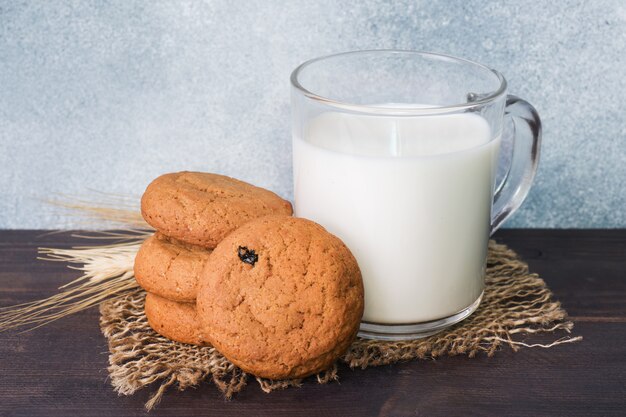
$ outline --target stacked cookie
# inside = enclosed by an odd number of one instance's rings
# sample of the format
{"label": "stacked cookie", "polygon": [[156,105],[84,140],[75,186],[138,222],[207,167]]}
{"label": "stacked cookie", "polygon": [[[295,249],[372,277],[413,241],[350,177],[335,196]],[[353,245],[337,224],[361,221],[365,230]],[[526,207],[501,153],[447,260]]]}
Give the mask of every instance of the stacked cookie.
{"label": "stacked cookie", "polygon": [[163,336],[183,343],[210,344],[245,371],[267,378],[297,378],[324,370],[345,350],[356,336],[363,309],[363,287],[358,266],[350,251],[339,239],[311,221],[291,217],[291,204],[271,192],[231,178],[213,174],[182,172],[163,175],[151,183],[142,197],[142,216],[158,231],[144,242],[135,260],[135,275],[138,282],[147,292],[145,311],[150,326]]}

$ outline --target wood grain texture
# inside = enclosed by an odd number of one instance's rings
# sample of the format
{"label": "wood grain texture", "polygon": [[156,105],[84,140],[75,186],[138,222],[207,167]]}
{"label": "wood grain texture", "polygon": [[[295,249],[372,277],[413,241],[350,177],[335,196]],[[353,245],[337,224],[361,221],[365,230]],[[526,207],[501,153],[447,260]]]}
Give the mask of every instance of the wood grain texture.
{"label": "wood grain texture", "polygon": [[[363,370],[340,369],[340,383],[320,385],[308,380],[303,388],[264,394],[254,382],[231,401],[225,401],[210,383],[181,393],[169,392],[151,416],[215,415],[220,416],[425,416],[484,415],[555,416],[626,416],[626,230],[501,230],[495,238],[516,250],[547,282],[576,323],[575,333],[584,336],[584,342],[547,349],[524,349],[515,353],[506,347],[491,358],[482,356],[472,359],[461,357],[444,358],[436,361],[419,361]],[[145,391],[131,397],[117,397],[107,381],[107,348],[98,326],[98,312],[93,309],[30,332],[9,332],[0,334],[0,416],[133,416],[146,415],[142,407],[150,392]],[[40,231],[0,231],[0,307],[48,296],[60,285],[77,275],[63,264],[36,260],[38,246],[66,247],[85,243],[66,234],[45,234]]]}

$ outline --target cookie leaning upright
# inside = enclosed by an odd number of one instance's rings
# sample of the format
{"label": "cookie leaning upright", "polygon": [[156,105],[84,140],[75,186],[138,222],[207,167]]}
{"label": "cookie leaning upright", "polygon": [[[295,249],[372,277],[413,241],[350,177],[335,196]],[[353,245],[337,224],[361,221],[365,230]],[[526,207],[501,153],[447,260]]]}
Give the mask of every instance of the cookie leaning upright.
{"label": "cookie leaning upright", "polygon": [[259,217],[275,214],[292,215],[291,204],[272,192],[229,177],[215,174],[185,171],[162,175],[149,184],[141,200],[141,212],[147,223],[167,236],[192,244],[213,248],[228,234],[249,221]]}
{"label": "cookie leaning upright", "polygon": [[282,216],[269,216],[251,221],[227,236],[214,250],[200,278],[197,300],[198,318],[207,340],[236,365],[245,371],[261,377],[277,379],[303,377],[325,370],[347,349],[356,336],[364,306],[361,274],[355,259],[346,246],[336,237],[317,224],[305,219]]}

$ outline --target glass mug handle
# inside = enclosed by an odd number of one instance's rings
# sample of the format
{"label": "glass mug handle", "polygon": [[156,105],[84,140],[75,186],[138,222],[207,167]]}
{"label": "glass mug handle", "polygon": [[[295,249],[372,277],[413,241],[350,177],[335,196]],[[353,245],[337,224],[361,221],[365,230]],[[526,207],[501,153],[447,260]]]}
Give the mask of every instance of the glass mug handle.
{"label": "glass mug handle", "polygon": [[503,181],[498,187],[493,200],[491,223],[491,236],[520,206],[527,195],[537,170],[542,132],[541,120],[535,108],[528,102],[514,95],[508,95],[505,108],[505,117],[510,117],[513,122],[514,133],[512,159],[509,169]]}

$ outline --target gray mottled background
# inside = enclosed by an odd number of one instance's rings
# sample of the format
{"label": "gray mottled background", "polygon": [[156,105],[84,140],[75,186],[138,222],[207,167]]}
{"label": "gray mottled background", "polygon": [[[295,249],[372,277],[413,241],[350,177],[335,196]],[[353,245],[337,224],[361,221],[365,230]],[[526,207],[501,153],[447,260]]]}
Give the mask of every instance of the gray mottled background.
{"label": "gray mottled background", "polygon": [[432,50],[477,60],[501,71],[509,79],[510,91],[533,102],[544,119],[544,143],[540,172],[528,200],[507,226],[524,227],[626,227],[626,127],[623,116],[626,112],[626,2],[619,0],[577,1],[364,1],[356,2],[323,1],[93,2],[35,1],[28,3],[1,0],[0,5],[0,228],[51,228],[76,226],[72,219],[51,209],[41,200],[57,193],[87,195],[91,190],[140,195],[147,183],[160,173],[182,169],[212,171],[238,177],[292,198],[288,75],[297,64],[312,57],[345,50],[385,48]]}

